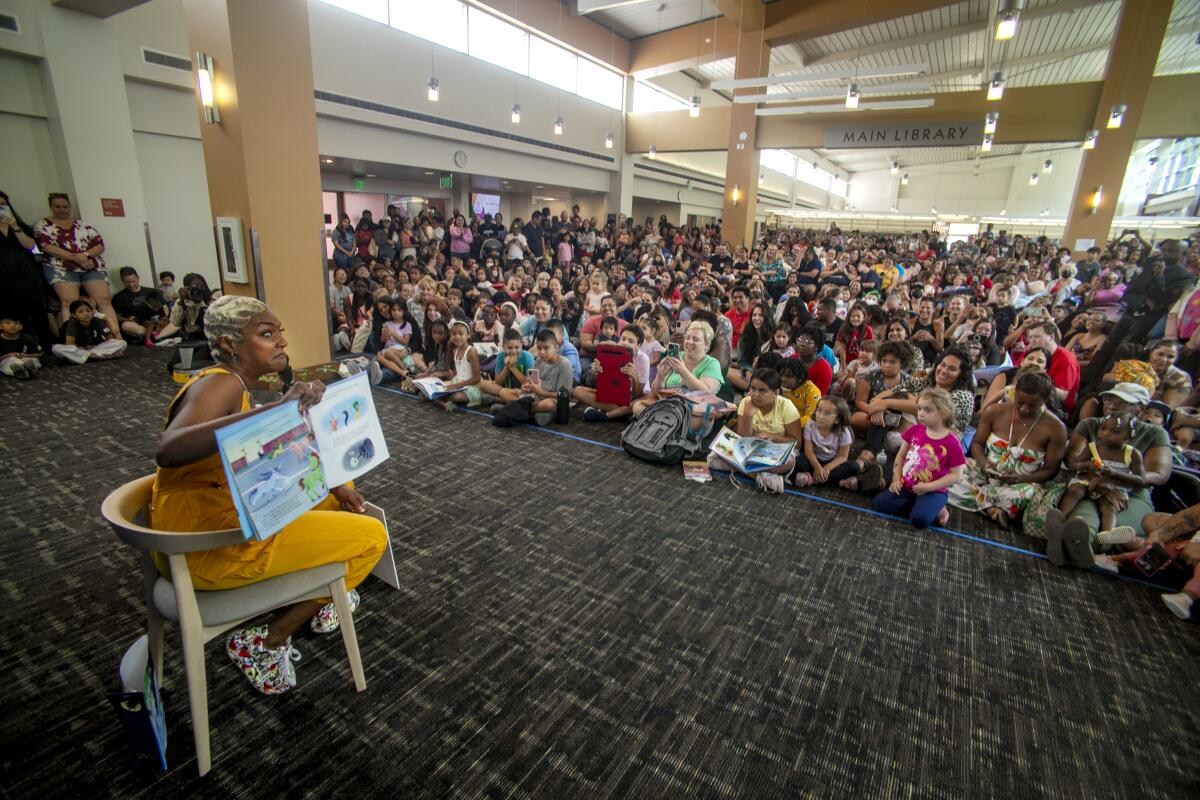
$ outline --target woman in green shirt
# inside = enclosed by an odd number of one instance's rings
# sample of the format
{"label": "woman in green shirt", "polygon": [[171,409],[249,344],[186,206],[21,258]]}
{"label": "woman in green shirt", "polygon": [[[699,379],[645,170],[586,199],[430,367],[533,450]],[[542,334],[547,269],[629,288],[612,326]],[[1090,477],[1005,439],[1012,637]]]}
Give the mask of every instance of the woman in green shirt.
{"label": "woman in green shirt", "polygon": [[719,361],[708,354],[715,332],[707,322],[691,322],[686,330],[681,351],[678,356],[664,355],[659,362],[656,376],[649,395],[634,403],[633,412],[636,417],[655,402],[678,393],[696,391],[713,395],[723,384],[723,374]]}

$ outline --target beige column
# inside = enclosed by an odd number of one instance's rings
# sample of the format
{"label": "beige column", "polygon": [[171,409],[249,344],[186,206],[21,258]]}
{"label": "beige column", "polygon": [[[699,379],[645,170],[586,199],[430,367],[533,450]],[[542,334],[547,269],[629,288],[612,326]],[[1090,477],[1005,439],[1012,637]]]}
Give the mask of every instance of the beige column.
{"label": "beige column", "polygon": [[[214,217],[235,217],[241,222],[249,283],[235,283],[222,274],[222,291],[263,297],[285,325],[292,365],[305,367],[330,359],[323,221],[308,10],[306,0],[184,0],[190,50],[203,52],[213,59],[220,122],[206,125],[198,95],[197,103],[211,206]],[[252,231],[257,235],[262,285],[258,287],[252,265]]]}
{"label": "beige column", "polygon": [[[1121,10],[1091,128],[1100,131],[1095,149],[1084,153],[1064,232],[1063,245],[1072,249],[1076,257],[1080,257],[1090,241],[1102,246],[1108,238],[1126,169],[1146,104],[1157,59],[1172,7],[1168,0],[1124,0]],[[1109,129],[1107,125],[1112,107],[1119,104],[1127,107],[1120,129]],[[1096,192],[1102,189],[1100,203],[1093,208]]]}
{"label": "beige column", "polygon": [[[734,247],[744,243],[748,248],[753,245],[759,169],[759,152],[756,146],[756,127],[755,104],[735,104],[731,107],[725,182],[722,234]],[[763,42],[761,30],[742,30],[735,65],[735,79],[767,75],[770,47]],[[761,87],[735,90],[735,94],[751,94],[761,92]]]}

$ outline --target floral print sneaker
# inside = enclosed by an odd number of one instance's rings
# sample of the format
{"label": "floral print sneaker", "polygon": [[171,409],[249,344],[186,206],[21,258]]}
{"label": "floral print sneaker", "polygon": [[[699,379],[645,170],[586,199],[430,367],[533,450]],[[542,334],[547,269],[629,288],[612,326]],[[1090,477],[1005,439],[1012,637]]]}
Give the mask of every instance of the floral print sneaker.
{"label": "floral print sneaker", "polygon": [[285,693],[296,687],[297,682],[293,662],[298,662],[301,657],[299,651],[292,647],[290,638],[281,648],[268,648],[265,643],[268,632],[266,625],[236,630],[227,640],[226,652],[258,692],[270,695]]}
{"label": "floral print sneaker", "polygon": [[[319,634],[331,633],[339,629],[340,623],[336,607],[332,602],[323,606],[311,620],[310,625],[312,631]],[[356,612],[360,604],[360,597],[358,591],[352,589],[347,592],[352,613]]]}

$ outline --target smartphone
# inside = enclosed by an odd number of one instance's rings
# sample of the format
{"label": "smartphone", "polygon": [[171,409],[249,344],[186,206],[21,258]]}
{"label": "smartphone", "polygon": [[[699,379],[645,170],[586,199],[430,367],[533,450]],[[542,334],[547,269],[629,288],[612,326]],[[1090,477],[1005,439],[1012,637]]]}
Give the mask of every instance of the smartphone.
{"label": "smartphone", "polygon": [[668,345],[666,353],[667,357],[675,358],[679,358],[680,353],[680,349],[678,343],[672,343]]}
{"label": "smartphone", "polygon": [[528,378],[531,383],[538,384],[540,383],[540,376],[538,368],[531,368],[528,373]]}
{"label": "smartphone", "polygon": [[1167,566],[1171,560],[1169,553],[1163,545],[1156,542],[1134,561],[1134,566],[1146,577],[1152,576]]}

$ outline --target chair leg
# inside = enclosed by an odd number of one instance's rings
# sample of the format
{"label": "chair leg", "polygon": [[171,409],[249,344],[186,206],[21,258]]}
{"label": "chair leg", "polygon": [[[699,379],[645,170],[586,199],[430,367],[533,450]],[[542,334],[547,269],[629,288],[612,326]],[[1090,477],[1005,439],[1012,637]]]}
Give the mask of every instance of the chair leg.
{"label": "chair leg", "polygon": [[147,635],[150,658],[154,668],[154,675],[159,686],[163,686],[163,659],[165,626],[163,618],[153,605],[148,609],[147,618]]}
{"label": "chair leg", "polygon": [[340,628],[357,691],[364,691],[366,687],[365,678],[344,578],[340,578],[328,586],[340,621]]}
{"label": "chair leg", "polygon": [[211,768],[210,738],[208,716],[202,626],[199,619],[191,620],[186,618],[187,614],[181,614],[180,625],[185,668],[198,770],[200,776],[205,775]]}

